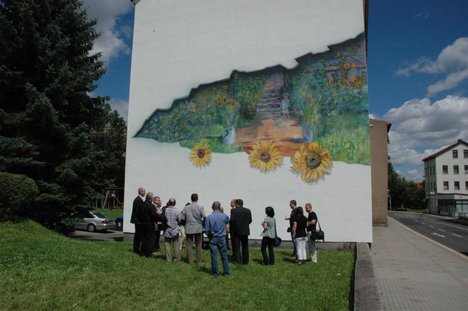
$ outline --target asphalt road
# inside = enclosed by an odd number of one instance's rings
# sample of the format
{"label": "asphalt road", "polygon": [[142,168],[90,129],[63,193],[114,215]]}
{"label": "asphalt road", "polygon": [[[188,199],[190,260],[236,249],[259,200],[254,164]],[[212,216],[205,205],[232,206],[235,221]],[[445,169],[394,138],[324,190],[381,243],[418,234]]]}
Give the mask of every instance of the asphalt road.
{"label": "asphalt road", "polygon": [[390,211],[388,215],[411,229],[449,248],[468,256],[468,226],[460,224],[452,223],[450,218],[432,215],[404,212]]}
{"label": "asphalt road", "polygon": [[69,234],[70,237],[84,240],[101,241],[123,241],[123,235],[122,231],[116,231],[110,230],[103,232],[91,232],[79,230],[75,230],[75,231]]}

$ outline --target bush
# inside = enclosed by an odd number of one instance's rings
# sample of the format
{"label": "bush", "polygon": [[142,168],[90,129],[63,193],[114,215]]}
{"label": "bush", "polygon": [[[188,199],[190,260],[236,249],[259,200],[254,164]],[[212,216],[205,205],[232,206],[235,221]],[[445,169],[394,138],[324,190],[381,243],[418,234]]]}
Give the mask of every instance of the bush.
{"label": "bush", "polygon": [[0,220],[11,220],[20,219],[26,217],[31,206],[31,203],[39,191],[37,185],[34,180],[24,175],[22,175],[0,172]]}

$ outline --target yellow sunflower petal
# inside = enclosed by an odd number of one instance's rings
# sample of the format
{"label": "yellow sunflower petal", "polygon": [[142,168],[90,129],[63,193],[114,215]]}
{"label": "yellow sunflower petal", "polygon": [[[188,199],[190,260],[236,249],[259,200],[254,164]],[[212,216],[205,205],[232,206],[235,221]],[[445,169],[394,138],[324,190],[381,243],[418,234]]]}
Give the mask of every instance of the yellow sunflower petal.
{"label": "yellow sunflower petal", "polygon": [[189,156],[189,158],[194,166],[201,168],[201,167],[208,166],[211,161],[212,155],[211,149],[208,143],[199,143],[195,145],[195,146],[192,150]]}
{"label": "yellow sunflower petal", "polygon": [[266,172],[274,170],[282,164],[282,157],[277,148],[275,144],[271,141],[260,141],[254,145],[252,150],[249,156],[249,162],[252,168],[256,168],[263,172]]}
{"label": "yellow sunflower petal", "polygon": [[322,147],[316,142],[312,142],[307,144],[303,144],[294,154],[290,159],[292,164],[291,169],[295,172],[299,174],[302,180],[306,182],[313,182],[324,176],[329,171],[332,166],[332,159],[327,149]]}

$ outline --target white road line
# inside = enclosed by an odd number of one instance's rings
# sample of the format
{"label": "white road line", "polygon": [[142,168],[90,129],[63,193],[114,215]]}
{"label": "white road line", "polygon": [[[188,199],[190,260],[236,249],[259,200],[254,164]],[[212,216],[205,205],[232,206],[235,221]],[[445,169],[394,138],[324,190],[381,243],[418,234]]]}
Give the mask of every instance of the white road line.
{"label": "white road line", "polygon": [[462,238],[463,236],[456,234],[452,233],[452,235],[458,237]]}
{"label": "white road line", "polygon": [[434,235],[445,238],[445,236],[434,232],[431,234]]}
{"label": "white road line", "polygon": [[422,222],[420,223],[425,225],[426,223],[421,221]]}
{"label": "white road line", "polygon": [[428,225],[429,227],[434,228],[434,226],[430,225]]}
{"label": "white road line", "polygon": [[438,230],[443,232],[447,232],[444,230],[439,228]]}
{"label": "white road line", "polygon": [[453,227],[464,231],[468,231],[468,226],[458,225],[456,225],[445,223],[440,224],[444,226]]}

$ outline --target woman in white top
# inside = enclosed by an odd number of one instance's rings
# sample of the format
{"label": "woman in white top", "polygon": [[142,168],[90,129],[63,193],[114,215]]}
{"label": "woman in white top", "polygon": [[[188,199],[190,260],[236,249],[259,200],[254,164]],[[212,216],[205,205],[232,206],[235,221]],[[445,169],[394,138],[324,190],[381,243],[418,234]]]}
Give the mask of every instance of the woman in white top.
{"label": "woman in white top", "polygon": [[[266,265],[273,265],[275,261],[273,246],[274,241],[276,234],[276,225],[274,215],[274,209],[269,206],[265,208],[265,212],[267,216],[262,223],[262,227],[265,228],[261,234],[263,237],[261,245],[261,250],[263,258],[263,263]],[[268,246],[268,256],[266,250]]]}

